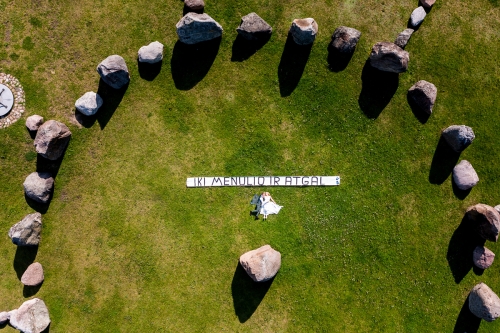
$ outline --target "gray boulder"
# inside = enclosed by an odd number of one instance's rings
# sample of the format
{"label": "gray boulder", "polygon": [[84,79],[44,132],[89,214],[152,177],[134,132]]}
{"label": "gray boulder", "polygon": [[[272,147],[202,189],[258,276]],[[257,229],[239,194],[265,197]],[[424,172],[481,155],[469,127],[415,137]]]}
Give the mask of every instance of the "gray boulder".
{"label": "gray boulder", "polygon": [[437,95],[437,89],[435,85],[429,82],[424,80],[420,80],[411,87],[408,91],[408,96],[412,99],[414,103],[420,110],[420,111],[424,112],[429,115],[431,114]]}
{"label": "gray boulder", "polygon": [[487,248],[483,246],[478,246],[474,249],[473,254],[473,262],[475,266],[483,270],[489,268],[492,264],[494,260],[495,256],[495,255],[492,251]]}
{"label": "gray boulder", "polygon": [[21,281],[23,285],[31,287],[40,285],[44,280],[44,273],[43,268],[41,264],[37,262],[35,262],[28,266],[28,267],[21,277]]}
{"label": "gray boulder", "polygon": [[0,312],[0,325],[4,325],[9,322],[10,316],[10,314],[11,313],[3,311],[5,312]]}
{"label": "gray boulder", "polygon": [[394,43],[398,46],[403,49],[405,48],[412,35],[415,29],[407,28],[398,35]]}
{"label": "gray boulder", "polygon": [[461,190],[468,190],[475,186],[479,181],[478,175],[472,166],[471,163],[466,160],[463,160],[453,168],[453,180],[457,186]]}
{"label": "gray boulder", "polygon": [[415,28],[419,26],[422,23],[426,16],[426,12],[424,8],[421,6],[420,6],[414,10],[411,15],[410,20],[410,25]]}
{"label": "gray boulder", "polygon": [[50,160],[56,160],[60,158],[64,152],[71,138],[72,133],[66,125],[60,122],[53,120],[48,120],[39,127],[34,142],[35,149],[41,156]]}
{"label": "gray boulder", "polygon": [[427,8],[431,8],[435,2],[437,0],[420,0],[420,4],[424,7]]}
{"label": "gray boulder", "polygon": [[452,125],[447,128],[442,132],[442,136],[451,147],[454,151],[459,153],[466,149],[473,141],[475,137],[474,131],[470,127],[463,125]]}
{"label": "gray boulder", "polygon": [[350,54],[354,53],[357,44],[361,36],[361,32],[353,28],[348,27],[344,26],[339,26],[334,32],[332,36],[330,46],[338,52],[343,53]]}
{"label": "gray boulder", "polygon": [[48,327],[50,323],[50,319],[48,310],[44,302],[41,299],[35,298],[25,302],[16,310],[10,311],[10,325],[24,333],[39,333],[43,331]]}
{"label": "gray boulder", "polygon": [[272,27],[264,20],[259,16],[253,12],[242,17],[240,25],[236,29],[239,35],[243,37],[248,40],[252,40],[253,41],[269,37],[272,33]]}
{"label": "gray boulder", "polygon": [[483,283],[478,283],[472,290],[469,295],[469,308],[472,313],[476,316],[489,322],[492,322],[500,316],[500,299],[487,285]]}
{"label": "gray boulder", "polygon": [[52,194],[54,186],[54,179],[50,173],[44,172],[33,172],[26,178],[23,184],[26,196],[40,203],[48,203]]}
{"label": "gray boulder", "polygon": [[472,228],[483,238],[490,241],[495,242],[498,240],[498,236],[500,228],[500,214],[493,207],[483,204],[477,204],[470,207],[466,210],[467,219],[468,218],[472,225]]}
{"label": "gray boulder", "polygon": [[42,125],[44,120],[43,117],[42,117],[38,115],[33,115],[29,117],[28,117],[26,121],[26,126],[29,131],[36,132],[41,125]]}
{"label": "gray boulder", "polygon": [[190,12],[183,17],[176,25],[177,33],[180,41],[186,44],[194,44],[210,40],[221,37],[223,32],[222,26],[207,14],[199,14]]}
{"label": "gray boulder", "polygon": [[307,18],[303,19],[294,19],[290,28],[290,33],[293,38],[294,42],[299,45],[308,45],[314,42],[315,39],[318,32],[318,25],[316,21],[312,18]]}
{"label": "gray boulder", "polygon": [[369,58],[371,66],[382,71],[397,73],[405,72],[408,67],[409,57],[409,53],[405,51],[395,44],[388,42],[379,42],[373,46],[371,53]]}
{"label": "gray boulder", "polygon": [[87,92],[75,102],[75,108],[81,113],[87,116],[91,116],[95,114],[102,105],[103,101],[101,97],[97,93],[93,92]]}
{"label": "gray boulder", "polygon": [[496,211],[497,209],[497,213],[498,211],[500,215],[500,205],[498,205],[494,207],[495,209]]}
{"label": "gray boulder", "polygon": [[204,0],[184,0],[184,4],[186,9],[189,11],[199,12],[204,10],[205,5]]}
{"label": "gray boulder", "polygon": [[115,89],[119,89],[127,85],[130,81],[130,77],[128,69],[124,59],[118,55],[111,55],[102,61],[97,67],[97,71],[104,82],[110,86]]}
{"label": "gray boulder", "polygon": [[148,63],[155,63],[160,62],[163,58],[163,53],[164,45],[161,43],[157,41],[151,43],[146,46],[143,46],[139,49],[138,54],[138,60],[139,62]]}
{"label": "gray boulder", "polygon": [[254,282],[263,282],[272,279],[277,273],[281,265],[281,253],[273,249],[272,249],[270,245],[265,245],[257,249],[248,252],[242,255],[239,260],[242,266]]}
{"label": "gray boulder", "polygon": [[42,228],[42,218],[41,214],[37,212],[26,216],[22,220],[11,227],[8,234],[14,244],[20,246],[38,246],[40,241],[40,236]]}

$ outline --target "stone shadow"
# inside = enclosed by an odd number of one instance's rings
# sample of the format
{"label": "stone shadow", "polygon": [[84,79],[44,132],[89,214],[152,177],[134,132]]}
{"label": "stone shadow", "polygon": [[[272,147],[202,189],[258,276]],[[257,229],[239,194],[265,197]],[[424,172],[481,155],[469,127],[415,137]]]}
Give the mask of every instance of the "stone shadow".
{"label": "stone shadow", "polygon": [[465,332],[470,333],[474,333],[478,331],[481,321],[481,319],[477,317],[470,311],[469,306],[469,297],[467,297],[463,305],[457,318],[453,332],[456,333],[463,333]]}
{"label": "stone shadow", "polygon": [[262,34],[262,36],[259,36],[259,39],[254,41],[248,40],[243,37],[239,33],[232,45],[232,51],[231,62],[241,62],[248,59],[266,44],[269,40],[271,36],[270,34]]}
{"label": "stone shadow", "polygon": [[360,108],[367,117],[372,119],[376,119],[389,103],[397,90],[399,85],[399,73],[394,73],[381,71],[371,66],[369,58],[363,68],[361,77],[362,83],[362,89],[358,101]]}
{"label": "stone shadow", "polygon": [[485,244],[485,240],[473,229],[472,222],[468,217],[466,213],[460,224],[451,237],[446,255],[449,266],[455,281],[458,284],[466,276],[473,266],[473,250],[478,246],[482,246]]}
{"label": "stone shadow", "polygon": [[80,112],[75,108],[74,111],[74,116],[76,121],[82,126],[86,128],[91,128],[94,124],[97,119],[97,114],[91,116],[87,116],[83,114]]}
{"label": "stone shadow", "polygon": [[35,260],[38,250],[38,246],[17,246],[16,252],[13,263],[14,271],[15,269],[18,279],[20,280],[23,274],[26,270],[28,266],[32,264]]}
{"label": "stone shadow", "polygon": [[278,77],[280,89],[280,93],[282,97],[290,96],[291,94],[297,86],[302,76],[312,48],[313,43],[306,45],[299,45],[295,43],[292,36],[289,33],[287,38],[281,58],[278,68]]}
{"label": "stone shadow", "polygon": [[183,15],[184,17],[187,13],[191,12],[201,14],[205,13],[204,12],[204,8],[202,8],[198,10],[194,10],[189,8],[188,6],[184,5],[183,10]]}
{"label": "stone shadow", "polygon": [[100,79],[97,94],[99,94],[103,100],[103,105],[99,109],[96,114],[96,119],[100,126],[101,130],[105,130],[104,129],[118,107],[122,100],[126,91],[127,91],[129,84],[127,84],[123,87],[119,89],[115,89],[110,86]]}
{"label": "stone shadow", "polygon": [[163,62],[163,60],[160,61],[155,63],[151,63],[141,62],[137,60],[139,74],[141,78],[146,80],[149,81],[153,81],[159,74],[160,73]]}
{"label": "stone shadow", "polygon": [[339,72],[344,70],[348,65],[350,61],[354,54],[354,52],[350,53],[346,53],[340,52],[336,49],[329,43],[327,48],[328,52],[327,61],[329,70],[333,72]]}
{"label": "stone shadow", "polygon": [[442,135],[441,135],[436,148],[431,165],[429,175],[429,182],[433,184],[442,184],[448,177],[451,173],[457,162],[460,156],[460,153],[455,152],[451,147],[446,141]]}
{"label": "stone shadow", "polygon": [[428,120],[430,116],[430,114],[426,113],[427,112],[421,110],[416,103],[412,97],[411,99],[411,95],[408,91],[407,96],[407,100],[410,107],[415,117],[420,123],[425,124]]}
{"label": "stone shadow", "polygon": [[454,195],[458,198],[458,199],[463,200],[468,196],[472,189],[464,190],[459,189],[454,180],[452,176],[452,187]]}
{"label": "stone shadow", "polygon": [[206,76],[210,69],[218,53],[221,41],[221,37],[212,40],[191,45],[177,41],[174,47],[171,62],[171,72],[176,88],[180,90],[190,90]]}
{"label": "stone shadow", "polygon": [[24,286],[23,289],[23,297],[28,298],[33,296],[38,293],[43,284],[43,281],[42,283],[36,286]]}
{"label": "stone shadow", "polygon": [[49,201],[46,203],[41,203],[34,200],[29,197],[25,194],[25,199],[27,204],[34,210],[39,213],[44,214],[48,211],[49,206],[53,196],[53,191],[50,196]]}
{"label": "stone shadow", "polygon": [[235,313],[241,323],[246,322],[254,313],[262,301],[269,289],[274,279],[264,282],[254,282],[248,275],[239,262],[238,263],[232,281],[231,288]]}
{"label": "stone shadow", "polygon": [[58,174],[68,146],[69,146],[69,142],[67,147],[66,146],[61,156],[61,157],[56,160],[50,160],[45,158],[39,154],[37,154],[36,168],[36,172],[47,172],[51,173],[52,177],[55,179]]}

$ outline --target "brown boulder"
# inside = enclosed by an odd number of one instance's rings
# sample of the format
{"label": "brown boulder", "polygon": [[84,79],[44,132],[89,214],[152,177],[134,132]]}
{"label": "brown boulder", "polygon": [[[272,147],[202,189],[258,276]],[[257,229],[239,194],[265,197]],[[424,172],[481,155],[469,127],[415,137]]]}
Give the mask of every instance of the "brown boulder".
{"label": "brown boulder", "polygon": [[38,130],[34,142],[37,153],[50,160],[56,160],[61,157],[71,138],[71,132],[65,124],[54,120],[49,120],[41,125]]}
{"label": "brown boulder", "polygon": [[472,226],[477,233],[482,237],[487,240],[494,242],[498,241],[498,236],[500,228],[500,215],[493,207],[483,204],[476,204],[476,205],[469,207],[466,212],[466,216],[472,224]]}
{"label": "brown boulder", "polygon": [[490,267],[494,261],[495,255],[492,251],[487,248],[483,246],[478,246],[474,249],[473,254],[473,261],[475,266],[482,269],[486,269]]}
{"label": "brown boulder", "polygon": [[475,286],[472,290],[469,295],[469,308],[472,313],[476,316],[489,322],[492,322],[500,316],[500,300],[498,296],[484,283],[480,283]]}
{"label": "brown boulder", "polygon": [[254,282],[263,282],[272,279],[277,273],[281,265],[281,253],[273,249],[272,249],[270,245],[265,245],[257,249],[248,252],[242,255],[239,260],[242,266]]}
{"label": "brown boulder", "polygon": [[32,287],[33,286],[37,286],[41,284],[44,280],[44,275],[43,268],[41,264],[37,262],[35,262],[28,266],[28,267],[21,277],[21,281],[23,285]]}
{"label": "brown boulder", "polygon": [[387,42],[379,42],[373,46],[371,53],[369,58],[371,66],[378,69],[382,71],[397,73],[405,72],[408,68],[409,57],[409,53],[393,43]]}

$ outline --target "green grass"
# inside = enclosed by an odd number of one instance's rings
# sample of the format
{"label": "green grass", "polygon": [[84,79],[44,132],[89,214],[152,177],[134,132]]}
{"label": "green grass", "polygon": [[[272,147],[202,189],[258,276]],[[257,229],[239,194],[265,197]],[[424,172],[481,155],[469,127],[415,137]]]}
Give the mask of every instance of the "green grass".
{"label": "green grass", "polygon": [[[36,259],[44,266],[46,279],[36,296],[45,300],[52,319],[50,332],[305,332],[449,332],[464,326],[456,321],[470,289],[482,280],[500,294],[498,262],[478,277],[471,269],[457,284],[447,261],[448,246],[468,206],[480,202],[492,205],[500,204],[499,125],[500,50],[498,46],[500,26],[498,1],[486,0],[464,2],[438,1],[406,48],[410,53],[409,71],[400,75],[397,90],[374,120],[365,115],[358,102],[362,88],[361,74],[373,43],[393,40],[404,27],[417,2],[385,1],[227,1],[206,2],[206,11],[226,29],[216,56],[206,75],[189,90],[177,89],[171,66],[186,58],[172,59],[177,39],[174,26],[183,14],[181,1],[15,1],[0,1],[2,11],[0,69],[17,77],[25,87],[27,111],[21,120],[0,132],[0,229],[5,237],[0,249],[0,277],[1,311],[17,308],[26,298],[13,265],[17,250],[6,234],[10,226],[32,211],[24,199],[22,182],[36,167],[33,142],[24,128],[25,117],[34,114],[66,123],[74,134],[58,173],[53,201],[43,217],[44,228]],[[189,176],[284,175],[313,175],[341,175],[342,185],[330,188],[267,188],[284,210],[267,221],[254,221],[249,215],[251,196],[265,188],[228,188],[186,189],[185,180]],[[429,182],[431,165],[441,130],[454,123],[472,126],[477,138],[459,157],[470,161],[482,180],[463,201],[454,196],[450,176],[441,185]],[[74,101],[87,91],[98,89],[97,64],[112,53],[125,57],[132,79],[123,99],[107,123],[101,117],[90,128],[80,127],[74,118]],[[291,20],[301,17],[315,17],[320,30],[298,85],[289,96],[281,97],[278,70]],[[268,243],[282,253],[282,268],[271,285],[252,286],[236,268],[240,254]],[[265,46],[243,62],[231,62],[232,48],[240,18],[254,10],[274,27],[273,36]],[[355,27],[363,34],[348,67],[340,72],[330,72],[326,58],[331,34],[340,24]],[[432,117],[422,125],[413,114],[406,100],[406,90],[421,78],[436,84],[439,93]],[[166,46],[161,72],[152,82],[140,78],[136,60],[138,48],[156,39]],[[479,332],[498,332],[500,323],[480,323]],[[497,254],[498,244],[486,243]]]}

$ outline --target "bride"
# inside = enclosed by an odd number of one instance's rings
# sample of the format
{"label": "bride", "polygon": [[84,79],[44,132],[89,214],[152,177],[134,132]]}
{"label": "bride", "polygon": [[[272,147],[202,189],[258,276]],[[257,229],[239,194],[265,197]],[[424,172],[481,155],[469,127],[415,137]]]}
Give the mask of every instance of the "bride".
{"label": "bride", "polygon": [[264,215],[263,216],[263,219],[266,220],[268,215],[271,214],[278,214],[282,206],[277,205],[276,203],[271,196],[269,192],[263,192],[259,199],[260,201],[260,214]]}

